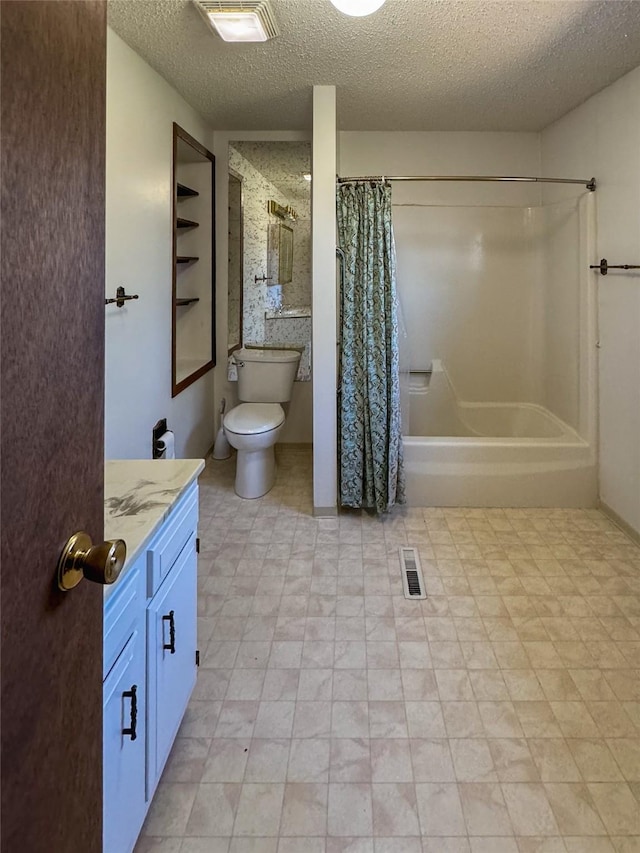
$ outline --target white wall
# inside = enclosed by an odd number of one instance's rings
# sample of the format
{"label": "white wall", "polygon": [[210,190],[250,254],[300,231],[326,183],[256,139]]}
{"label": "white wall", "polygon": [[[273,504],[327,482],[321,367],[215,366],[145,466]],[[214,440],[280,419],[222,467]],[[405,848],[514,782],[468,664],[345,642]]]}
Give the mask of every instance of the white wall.
{"label": "white wall", "polygon": [[336,280],[336,251],[335,179],[337,162],[336,107],[336,90],[334,86],[315,86],[313,92],[312,210],[312,302],[313,344],[312,357],[314,383],[313,394],[313,419],[314,507],[316,514],[331,514],[337,512],[337,397],[336,321],[337,315]]}
{"label": "white wall", "polygon": [[[537,175],[539,167],[539,139],[537,133],[479,132],[364,132],[339,132],[339,175],[346,175]],[[415,182],[394,182],[394,201],[398,203],[423,202],[427,199],[430,204],[501,205],[520,207],[538,204],[540,200],[540,185],[460,182],[419,183]]]}
{"label": "white wall", "polygon": [[211,148],[212,132],[182,98],[110,29],[107,42],[107,156],[106,179],[106,294],[113,295],[118,285],[124,285],[128,293],[138,293],[140,298],[122,308],[106,307],[106,394],[105,453],[107,458],[149,458],[151,454],[151,429],[158,419],[165,416],[176,435],[176,456],[203,456],[215,439],[213,370],[176,397],[171,399],[172,224],[171,217],[172,173],[172,121],[176,122],[207,147]]}
{"label": "white wall", "polygon": [[[443,360],[461,398],[472,401],[541,401],[540,373],[542,307],[539,296],[537,263],[528,206],[540,204],[540,187],[534,184],[393,182],[393,212],[398,264],[398,290],[411,348],[411,369],[425,369],[434,358]],[[340,133],[340,175],[537,175],[539,168],[539,145],[537,133],[346,132]]]}
{"label": "white wall", "polygon": [[[545,173],[581,177],[595,175],[598,181],[596,194],[597,248],[593,262],[604,256],[612,263],[640,263],[640,68],[633,71],[587,101],[544,131],[541,140],[542,165]],[[599,357],[600,495],[602,501],[634,529],[640,533],[640,275],[630,272],[612,273],[605,278],[593,273],[597,282],[600,344]],[[567,187],[545,187],[545,199],[553,201],[567,196]]]}

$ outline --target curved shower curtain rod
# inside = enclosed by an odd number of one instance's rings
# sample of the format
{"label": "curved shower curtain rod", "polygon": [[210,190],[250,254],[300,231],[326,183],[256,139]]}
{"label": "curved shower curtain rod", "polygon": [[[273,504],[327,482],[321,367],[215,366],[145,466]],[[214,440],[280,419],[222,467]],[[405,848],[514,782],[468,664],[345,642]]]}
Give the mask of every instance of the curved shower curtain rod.
{"label": "curved shower curtain rod", "polygon": [[531,177],[501,176],[393,176],[383,175],[381,176],[337,177],[337,183],[345,183],[359,181],[468,181],[495,182],[538,182],[549,183],[582,184],[592,193],[596,188],[596,181],[595,177],[588,179],[576,179]]}

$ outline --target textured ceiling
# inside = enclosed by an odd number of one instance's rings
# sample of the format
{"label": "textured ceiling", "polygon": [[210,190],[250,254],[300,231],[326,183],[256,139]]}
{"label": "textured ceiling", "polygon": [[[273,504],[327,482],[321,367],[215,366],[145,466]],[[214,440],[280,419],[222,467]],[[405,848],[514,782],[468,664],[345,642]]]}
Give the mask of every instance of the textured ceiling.
{"label": "textured ceiling", "polygon": [[302,129],[310,127],[313,84],[337,85],[339,128],[352,130],[539,130],[640,63],[640,1],[632,0],[388,0],[379,12],[365,18],[350,18],[338,12],[328,0],[270,0],[281,35],[264,44],[226,44],[210,30],[190,0],[110,0],[109,23],[119,35],[186,98],[217,129]]}

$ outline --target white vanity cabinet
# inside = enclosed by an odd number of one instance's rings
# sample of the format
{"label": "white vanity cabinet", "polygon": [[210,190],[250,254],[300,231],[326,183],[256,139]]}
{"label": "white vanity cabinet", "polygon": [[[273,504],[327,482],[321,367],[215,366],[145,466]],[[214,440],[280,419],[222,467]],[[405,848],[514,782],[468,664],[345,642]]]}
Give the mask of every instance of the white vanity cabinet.
{"label": "white vanity cabinet", "polygon": [[121,586],[108,600],[104,620],[103,746],[103,852],[132,851],[147,810],[145,784],[146,752],[146,644],[144,615],[146,604],[144,590],[144,559],[140,558],[129,571]]}
{"label": "white vanity cabinet", "polygon": [[103,853],[131,853],[135,844],[185,711],[196,680],[197,571],[196,534],[198,515],[198,482],[192,481],[176,496],[175,503],[161,512],[144,545],[126,566],[121,577],[105,598],[104,627],[103,747]]}
{"label": "white vanity cabinet", "polygon": [[150,798],[154,792],[172,746],[196,680],[196,637],[197,567],[195,537],[193,533],[166,579],[147,607],[147,691],[150,723],[147,735],[147,788]]}

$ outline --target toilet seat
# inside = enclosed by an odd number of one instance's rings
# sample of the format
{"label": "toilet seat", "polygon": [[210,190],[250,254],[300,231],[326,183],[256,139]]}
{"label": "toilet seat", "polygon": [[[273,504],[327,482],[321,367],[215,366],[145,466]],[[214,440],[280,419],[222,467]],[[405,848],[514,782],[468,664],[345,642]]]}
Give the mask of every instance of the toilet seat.
{"label": "toilet seat", "polygon": [[240,435],[256,435],[276,429],[284,423],[285,417],[284,411],[278,403],[242,403],[229,411],[224,418],[224,427],[231,432]]}

